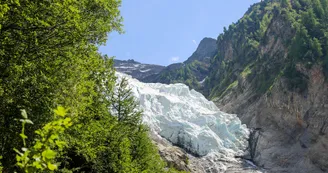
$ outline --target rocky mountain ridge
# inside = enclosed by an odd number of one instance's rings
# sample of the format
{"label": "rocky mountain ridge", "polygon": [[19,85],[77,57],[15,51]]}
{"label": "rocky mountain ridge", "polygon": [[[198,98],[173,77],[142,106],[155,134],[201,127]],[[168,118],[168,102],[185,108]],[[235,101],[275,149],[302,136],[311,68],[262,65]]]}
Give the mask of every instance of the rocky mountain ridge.
{"label": "rocky mountain ridge", "polygon": [[155,75],[161,72],[165,67],[160,65],[148,64],[143,64],[132,59],[128,60],[122,60],[114,59],[114,66],[116,70],[116,71],[124,73],[132,76],[132,77],[142,81],[146,78],[150,76]]}
{"label": "rocky mountain ridge", "polygon": [[190,87],[194,89],[201,90],[203,86],[205,79],[209,74],[210,61],[217,52],[216,40],[212,38],[204,37],[200,42],[197,48],[193,54],[185,61],[181,63],[177,63],[171,64],[166,67],[157,65],[149,64],[143,64],[139,62],[132,60],[125,60],[125,61],[114,59],[114,66],[118,72],[120,72],[131,75],[133,77],[143,82],[150,83],[162,83],[166,84],[177,83],[184,83]]}

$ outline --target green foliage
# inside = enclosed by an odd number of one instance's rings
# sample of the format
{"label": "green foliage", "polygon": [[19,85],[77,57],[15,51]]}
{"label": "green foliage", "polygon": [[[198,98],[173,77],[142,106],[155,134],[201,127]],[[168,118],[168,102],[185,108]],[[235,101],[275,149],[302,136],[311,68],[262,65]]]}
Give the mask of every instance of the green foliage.
{"label": "green foliage", "polygon": [[142,112],[138,110],[138,105],[133,96],[131,90],[128,86],[127,79],[123,78],[117,85],[116,90],[113,94],[111,98],[112,104],[112,115],[117,118],[118,124],[118,131],[124,131],[123,136],[130,140],[130,152],[129,150],[131,165],[133,166],[134,172],[163,172],[165,165],[158,155],[156,147],[152,143],[148,135],[148,129],[141,123],[142,117]]}
{"label": "green foliage", "polygon": [[[325,10],[327,2],[326,0],[318,1],[320,0],[315,0],[311,2],[304,1],[300,1],[300,4],[306,4],[310,6],[304,11],[300,11],[299,14],[301,19],[299,23],[297,24],[298,28],[296,32],[296,36],[293,40],[290,53],[290,57],[297,60],[310,64],[312,64],[323,57],[326,53],[324,45],[326,45],[326,37],[325,32],[327,32],[327,20],[326,16],[328,15]],[[309,68],[312,65],[308,65]]]}
{"label": "green foliage", "polygon": [[[43,0],[39,1],[25,0],[5,0],[0,2],[0,41],[0,95],[0,132],[3,137],[0,141],[1,155],[7,159],[3,159],[4,172],[14,172],[15,154],[11,148],[19,148],[20,136],[14,135],[20,128],[20,124],[14,120],[18,118],[20,109],[25,109],[35,124],[24,132],[30,137],[26,141],[27,145],[33,143],[34,131],[41,128],[46,123],[52,121],[53,117],[48,109],[61,105],[70,108],[71,116],[85,115],[86,109],[92,105],[95,99],[99,97],[102,89],[100,83],[103,79],[105,73],[112,74],[113,68],[107,68],[110,60],[105,60],[97,53],[97,46],[105,43],[107,33],[114,30],[121,31],[121,19],[118,8],[120,4],[120,0],[59,0],[49,1]],[[112,82],[111,77],[107,81]]]}
{"label": "green foliage", "polygon": [[173,69],[169,69],[161,72],[161,73],[158,79],[155,79],[156,82],[167,83],[167,84],[172,83],[183,83],[189,86],[190,88],[195,89],[201,89],[201,85],[199,82],[203,80],[208,74],[209,71],[208,66],[209,66],[207,62],[201,62],[197,60],[194,60],[194,61],[181,65],[178,67]]}
{"label": "green foliage", "polygon": [[117,84],[115,92],[112,93],[111,100],[113,113],[117,118],[118,122],[123,123],[130,126],[128,127],[133,128],[130,130],[134,131],[141,123],[141,111],[136,111],[137,107],[137,102],[132,94],[131,89],[132,88],[128,88],[128,82],[126,78],[124,78]]}
{"label": "green foliage", "polygon": [[263,17],[262,21],[260,23],[260,37],[263,37],[266,31],[269,26],[269,25],[271,22],[273,16],[269,13],[266,13]]}
{"label": "green foliage", "polygon": [[[160,158],[155,147],[149,139],[147,128],[141,124],[141,111],[136,111],[137,105],[129,91],[119,87],[120,94],[127,94],[115,100],[109,99],[114,93],[116,79],[114,75],[113,61],[106,56],[102,58],[96,47],[105,43],[108,32],[117,31],[122,32],[121,25],[122,19],[119,12],[120,0],[42,0],[38,1],[26,0],[2,0],[0,4],[0,125],[0,155],[2,156],[3,172],[50,172],[55,170],[59,172],[165,172],[165,164]],[[114,105],[120,105],[120,113],[108,111]],[[70,110],[59,107],[55,110],[55,117],[49,109],[62,105]],[[26,110],[21,112],[22,118],[18,115],[22,109]],[[16,119],[21,119],[22,129],[20,123]],[[15,134],[22,130],[20,135]],[[18,150],[12,148],[23,148]],[[20,147],[22,142],[24,147]]]}
{"label": "green foliage", "polygon": [[294,65],[290,64],[292,65],[287,66],[287,67],[284,72],[284,77],[288,78],[288,89],[291,91],[297,92],[301,93],[307,90],[308,86],[308,77],[303,74],[296,69]]}
{"label": "green foliage", "polygon": [[110,93],[110,98],[103,98],[108,100],[109,106],[104,110],[107,111],[109,107],[111,111],[110,113],[100,115],[94,118],[85,117],[82,122],[72,127],[69,138],[70,141],[66,157],[71,158],[75,158],[76,161],[65,159],[61,161],[65,164],[65,170],[75,170],[81,172],[165,172],[165,164],[161,159],[155,146],[154,146],[149,138],[147,129],[141,122],[142,112],[138,110],[138,105],[129,88],[126,78],[118,81],[114,91]]}
{"label": "green foliage", "polygon": [[[2,165],[1,161],[0,162],[0,172],[2,173],[3,168]],[[0,161],[1,160],[3,159],[1,155],[0,157]]]}
{"label": "green foliage", "polygon": [[[219,48],[218,54],[214,58],[211,63],[210,72],[205,86],[206,90],[205,94],[210,95],[210,98],[220,97],[229,86],[234,81],[240,77],[245,78],[247,75],[246,82],[251,85],[254,90],[259,96],[270,90],[275,82],[283,76],[288,81],[288,89],[292,91],[303,92],[307,90],[307,84],[308,80],[306,76],[294,68],[295,64],[300,64],[308,68],[312,68],[313,64],[322,65],[324,73],[327,79],[328,73],[328,57],[328,0],[295,0],[291,1],[287,0],[276,0],[274,1],[263,1],[250,7],[242,19],[241,19],[222,34],[219,35],[217,44]],[[252,64],[252,68],[251,73],[248,68],[248,64]]]}
{"label": "green foliage", "polygon": [[254,79],[255,81],[255,89],[257,93],[258,94],[260,95],[265,93],[270,90],[270,89],[274,82],[278,77],[277,73],[278,74],[280,70],[280,69],[278,66],[277,69],[262,69],[261,73],[256,75]]}
{"label": "green foliage", "polygon": [[35,133],[39,136],[34,139],[34,145],[30,147],[27,146],[26,143],[27,136],[25,134],[25,124],[33,124],[33,122],[28,119],[26,111],[22,109],[21,114],[23,118],[19,120],[22,122],[22,131],[20,135],[23,141],[23,146],[20,152],[18,149],[14,149],[17,154],[16,159],[17,163],[16,164],[22,171],[27,173],[30,172],[45,171],[43,170],[53,171],[58,169],[58,163],[55,162],[58,156],[63,150],[67,143],[60,139],[66,129],[72,125],[71,119],[67,117],[65,118],[66,114],[66,110],[62,107],[59,106],[56,110],[54,110],[56,119],[46,124],[43,128],[38,130]]}
{"label": "green foliage", "polygon": [[250,65],[248,65],[241,74],[242,77],[245,78],[250,74],[252,73],[252,70],[250,69]]}
{"label": "green foliage", "polygon": [[238,81],[235,81],[229,85],[222,93],[221,95],[220,93],[220,98],[224,96],[228,91],[238,86]]}
{"label": "green foliage", "polygon": [[281,7],[286,8],[290,8],[291,7],[290,0],[280,0],[281,2]]}

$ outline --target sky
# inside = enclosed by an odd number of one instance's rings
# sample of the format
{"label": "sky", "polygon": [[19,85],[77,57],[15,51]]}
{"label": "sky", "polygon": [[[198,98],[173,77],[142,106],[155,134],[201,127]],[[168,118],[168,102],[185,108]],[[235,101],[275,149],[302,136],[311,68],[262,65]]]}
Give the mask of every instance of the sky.
{"label": "sky", "polygon": [[111,57],[122,60],[133,59],[142,63],[165,65],[165,66],[173,63],[182,62],[192,55],[200,41],[205,37],[217,38],[219,34],[223,32],[223,27],[227,27],[234,22],[238,21],[252,4],[260,1],[258,0],[122,0],[121,14],[124,19],[123,24],[124,34],[119,34],[115,32],[109,34],[107,42],[105,46],[100,46],[99,50],[103,55],[106,54]]}

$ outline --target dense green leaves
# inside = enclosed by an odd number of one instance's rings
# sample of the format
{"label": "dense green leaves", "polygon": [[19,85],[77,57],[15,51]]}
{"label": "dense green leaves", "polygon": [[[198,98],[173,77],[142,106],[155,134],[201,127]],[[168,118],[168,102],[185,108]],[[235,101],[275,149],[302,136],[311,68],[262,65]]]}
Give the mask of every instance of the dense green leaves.
{"label": "dense green leaves", "polygon": [[10,148],[18,144],[19,138],[13,135],[19,128],[19,124],[15,120],[19,114],[19,110],[23,108],[28,112],[35,125],[28,129],[26,133],[33,138],[33,131],[41,127],[42,123],[46,122],[52,119],[52,115],[49,110],[59,104],[64,105],[71,108],[71,115],[74,116],[83,112],[87,105],[93,101],[92,95],[96,95],[96,81],[101,79],[92,78],[92,75],[105,73],[110,74],[111,68],[107,68],[104,63],[109,60],[104,60],[98,55],[96,46],[104,43],[108,32],[115,30],[121,31],[121,19],[118,8],[121,3],[117,0],[96,0],[98,1],[86,0],[79,1],[73,0],[67,1],[55,0],[51,1],[5,0],[0,3],[1,10],[0,27],[0,88],[1,92],[0,103],[0,131],[3,137],[0,146],[3,155],[6,159],[4,165],[11,165],[14,155]]}
{"label": "dense green leaves", "polygon": [[[51,170],[49,171],[57,170],[58,165],[55,161],[58,156],[63,150],[66,146],[66,142],[62,141],[61,136],[62,138],[64,131],[72,125],[70,118],[63,118],[67,115],[65,112],[61,112],[65,108],[59,107],[55,111],[55,120],[46,124],[42,129],[36,131],[37,136],[34,140],[34,146],[28,147],[25,142],[27,137],[25,134],[25,125],[27,122],[31,122],[31,120],[27,119],[27,115],[25,110],[21,110],[23,119],[21,119],[22,125],[22,132],[20,135],[23,141],[23,146],[21,150],[15,149],[14,150],[16,153],[16,161],[17,161],[16,165],[23,171],[27,173],[30,172],[36,172],[46,170]],[[62,115],[57,114],[60,112],[61,114]]]}
{"label": "dense green leaves", "polygon": [[[122,19],[119,12],[120,0],[2,0],[0,4],[0,133],[2,137],[0,141],[0,155],[3,156],[2,163],[4,172],[13,172],[19,169],[30,172],[41,171],[50,172],[56,170],[62,172],[163,172],[165,165],[160,159],[156,149],[151,142],[148,136],[147,128],[141,124],[141,112],[135,112],[137,105],[130,93],[121,87],[122,91],[130,96],[127,98],[115,100],[108,99],[113,93],[115,86],[115,79],[112,59],[100,56],[97,49],[99,45],[104,44],[108,33],[114,31],[122,32],[121,27]],[[110,111],[114,104],[121,105],[122,111],[119,116]],[[59,105],[64,105],[54,110],[55,114],[51,110]],[[22,130],[21,135],[17,134]]]}

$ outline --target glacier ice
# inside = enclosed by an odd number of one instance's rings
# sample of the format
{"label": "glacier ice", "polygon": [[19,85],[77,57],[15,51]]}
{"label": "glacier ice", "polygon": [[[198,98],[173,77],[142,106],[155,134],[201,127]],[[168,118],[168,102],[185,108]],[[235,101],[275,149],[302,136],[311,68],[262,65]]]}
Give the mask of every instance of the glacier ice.
{"label": "glacier ice", "polygon": [[143,83],[127,75],[117,72],[116,73],[119,82],[124,77],[128,79],[129,86],[139,102],[142,110],[144,111],[143,122],[149,126],[152,131],[176,145],[180,146],[194,155],[203,156],[211,154],[221,157],[228,157],[232,158],[236,155],[241,155],[247,146],[247,140],[249,132],[245,124],[244,126],[236,115],[221,112],[213,102],[209,101],[201,94],[194,90],[190,90],[185,84],[171,84],[169,85],[157,83]]}

